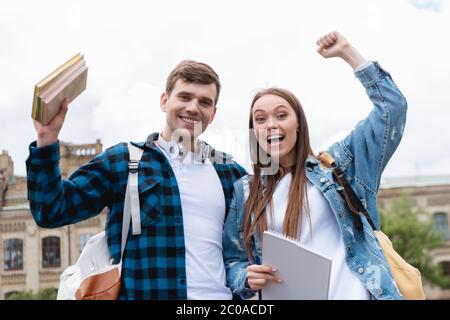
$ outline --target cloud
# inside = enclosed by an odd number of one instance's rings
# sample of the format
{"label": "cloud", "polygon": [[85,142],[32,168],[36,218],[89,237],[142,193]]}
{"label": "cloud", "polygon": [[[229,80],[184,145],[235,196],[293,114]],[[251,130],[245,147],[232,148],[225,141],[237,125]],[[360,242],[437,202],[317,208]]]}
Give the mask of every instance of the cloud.
{"label": "cloud", "polygon": [[419,10],[430,10],[438,13],[443,11],[444,10],[443,6],[444,0],[409,0],[409,3]]}
{"label": "cloud", "polygon": [[102,143],[105,148],[113,145],[121,141],[125,142],[132,141],[144,141],[147,136],[153,132],[161,132],[165,122],[165,116],[160,110],[158,101],[162,90],[147,83],[134,83],[131,88],[121,92],[105,96],[98,105],[93,107],[92,126],[97,134],[102,137]]}
{"label": "cloud", "polygon": [[443,1],[431,1],[430,8],[440,8],[438,16],[431,9],[417,10],[426,7],[423,2],[378,0],[374,1],[255,1],[136,1],[82,1],[70,3],[50,0],[34,1],[17,0],[3,4],[0,14],[0,38],[3,42],[0,55],[0,117],[0,149],[6,149],[14,157],[16,174],[25,174],[24,162],[27,155],[27,145],[36,137],[30,117],[33,86],[43,76],[77,52],[83,52],[89,68],[88,88],[71,106],[60,138],[73,143],[88,143],[100,138],[106,147],[121,141],[144,140],[150,132],[160,130],[164,124],[164,115],[159,108],[159,96],[171,69],[182,59],[191,58],[209,63],[219,73],[223,86],[215,121],[205,134],[205,139],[217,148],[232,154],[242,162],[246,162],[246,134],[250,102],[254,93],[261,88],[274,85],[288,88],[298,96],[306,112],[313,148],[324,148],[353,128],[356,123],[367,115],[372,107],[364,91],[346,64],[336,59],[325,60],[315,52],[315,39],[328,31],[339,30],[369,59],[378,60],[390,73],[408,100],[409,110],[404,139],[385,171],[388,176],[416,174],[414,163],[418,163],[423,174],[440,172],[450,174],[450,162],[443,162],[429,155],[439,154],[440,159],[448,159],[450,155],[447,124],[450,114],[450,99],[446,85],[450,71],[450,46],[442,39],[447,39],[450,28],[450,18]]}

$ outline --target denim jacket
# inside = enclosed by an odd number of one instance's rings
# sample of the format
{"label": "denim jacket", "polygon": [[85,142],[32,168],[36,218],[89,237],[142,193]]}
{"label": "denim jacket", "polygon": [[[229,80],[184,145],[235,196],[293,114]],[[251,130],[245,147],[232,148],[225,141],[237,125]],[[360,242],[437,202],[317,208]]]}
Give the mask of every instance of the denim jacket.
{"label": "denim jacket", "polygon": [[[381,174],[400,142],[405,125],[407,105],[405,98],[394,83],[389,73],[382,69],[376,61],[361,70],[356,71],[355,75],[365,88],[368,95],[374,106],[367,118],[357,124],[353,131],[341,141],[335,143],[326,151],[333,157],[344,172],[351,186],[364,205],[375,225],[379,230],[379,217],[376,203]],[[305,172],[307,179],[319,189],[330,205],[341,230],[345,247],[346,263],[357,276],[374,299],[402,299],[403,297],[399,291],[382,250],[367,219],[362,217],[363,229],[355,227],[353,216],[338,191],[341,187],[334,182],[331,170],[322,166],[315,157],[309,156],[306,161]],[[238,180],[234,185],[235,189],[228,216],[224,228],[224,257],[228,283],[233,293],[244,299],[251,297],[256,293],[245,286],[248,265],[261,260],[260,236],[256,234],[253,238],[252,249],[253,261],[249,261],[244,247],[243,236],[243,220],[252,176],[247,175]]]}

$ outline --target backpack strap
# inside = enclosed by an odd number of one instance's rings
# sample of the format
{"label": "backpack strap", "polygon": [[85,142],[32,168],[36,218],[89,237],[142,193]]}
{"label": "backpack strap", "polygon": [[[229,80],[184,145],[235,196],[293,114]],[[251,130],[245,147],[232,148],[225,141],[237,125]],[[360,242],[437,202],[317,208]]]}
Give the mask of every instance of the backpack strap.
{"label": "backpack strap", "polygon": [[132,227],[132,231],[133,235],[137,235],[141,233],[140,210],[138,186],[138,173],[139,163],[143,154],[143,150],[129,143],[128,142],[129,160],[129,172],[125,196],[123,216],[122,227],[121,250],[121,261],[122,259],[126,243],[131,219]]}
{"label": "backpack strap", "polygon": [[344,199],[348,206],[350,210],[354,215],[355,219],[355,223],[358,228],[362,228],[361,215],[365,216],[370,225],[374,231],[378,230],[360,200],[351,187],[347,180],[344,172],[341,168],[337,166],[335,161],[333,157],[327,153],[322,151],[317,157],[325,167],[332,169],[333,179],[344,189],[338,192]]}
{"label": "backpack strap", "polygon": [[130,201],[131,209],[131,213],[132,229],[133,235],[137,235],[141,234],[140,212],[140,208],[138,186],[138,173],[139,163],[143,154],[143,150],[135,146],[128,142],[129,156],[129,176],[128,181]]}

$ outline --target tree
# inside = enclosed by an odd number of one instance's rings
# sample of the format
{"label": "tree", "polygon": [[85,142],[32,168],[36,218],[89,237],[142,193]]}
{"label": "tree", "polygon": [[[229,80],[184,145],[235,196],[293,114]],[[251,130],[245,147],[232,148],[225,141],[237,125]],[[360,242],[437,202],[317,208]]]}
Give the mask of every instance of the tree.
{"label": "tree", "polygon": [[442,288],[447,288],[450,284],[450,278],[444,275],[442,269],[438,265],[433,262],[432,251],[442,246],[446,243],[442,234],[436,232],[434,228],[433,221],[428,217],[432,216],[424,210],[412,208],[411,201],[407,194],[394,200],[386,210],[380,210],[380,215],[381,229],[391,240],[394,248],[406,261],[421,271],[424,283],[436,285]]}
{"label": "tree", "polygon": [[57,289],[53,288],[47,288],[43,289],[39,289],[39,291],[35,294],[30,290],[17,292],[8,296],[7,300],[56,300],[57,294]]}

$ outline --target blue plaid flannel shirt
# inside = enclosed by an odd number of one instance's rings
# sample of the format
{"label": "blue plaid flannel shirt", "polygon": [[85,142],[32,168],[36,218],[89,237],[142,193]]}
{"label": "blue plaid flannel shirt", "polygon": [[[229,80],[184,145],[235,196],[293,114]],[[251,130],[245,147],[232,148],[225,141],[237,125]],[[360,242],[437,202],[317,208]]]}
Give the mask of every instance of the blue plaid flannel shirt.
{"label": "blue plaid flannel shirt", "polygon": [[[132,144],[144,149],[139,168],[139,186],[142,234],[135,237],[129,232],[123,260],[122,285],[119,299],[187,299],[184,234],[181,202],[176,179],[168,161],[154,143],[159,133],[153,133],[144,142]],[[28,196],[31,212],[38,225],[45,228],[55,228],[85,220],[98,214],[107,206],[106,231],[109,249],[117,264],[120,259],[121,233],[124,198],[128,176],[129,153],[126,143],[120,143],[106,150],[78,169],[66,180],[62,180],[59,165],[59,142],[38,149],[34,141],[30,146],[30,155],[26,161],[27,169]],[[233,192],[233,183],[247,172],[231,159],[230,155],[211,149],[209,156],[213,163],[222,185],[226,201],[226,212],[228,212]],[[227,161],[213,161],[226,157]]]}

